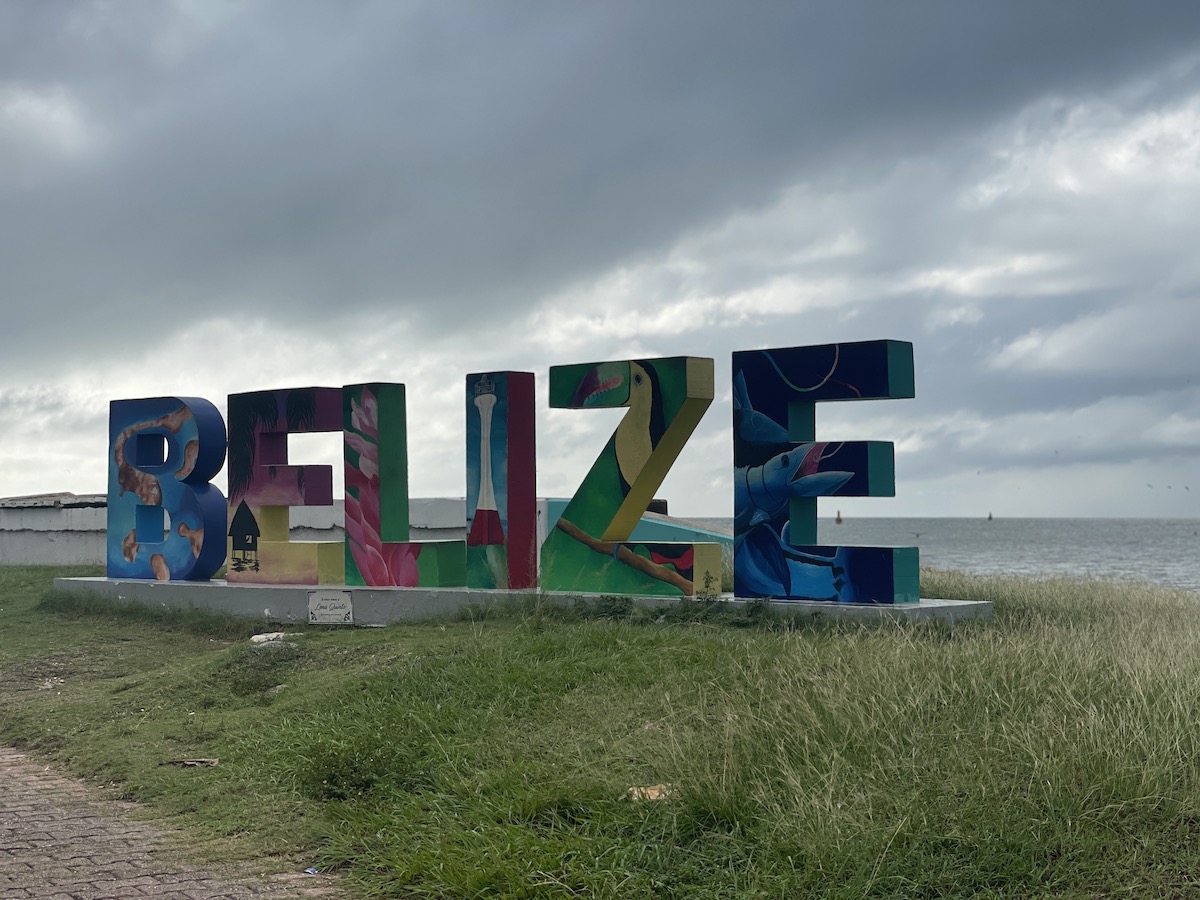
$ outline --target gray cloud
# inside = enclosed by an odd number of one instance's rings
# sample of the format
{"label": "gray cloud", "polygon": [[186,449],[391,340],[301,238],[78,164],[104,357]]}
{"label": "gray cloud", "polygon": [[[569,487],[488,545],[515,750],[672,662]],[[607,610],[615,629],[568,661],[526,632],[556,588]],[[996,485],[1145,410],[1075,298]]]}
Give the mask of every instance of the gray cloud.
{"label": "gray cloud", "polygon": [[[1196,461],[1189,430],[1157,435],[1155,421],[1196,421],[1197,236],[1200,184],[1200,8],[1192,3],[1022,3],[606,4],[283,3],[36,4],[0,1],[0,291],[6,320],[0,368],[0,422],[37,419],[22,390],[30,378],[64,402],[64,422],[106,397],[236,390],[385,376],[408,381],[431,421],[466,371],[490,365],[535,369],[585,359],[690,353],[717,357],[720,396],[731,350],[894,336],[917,344],[919,398],[903,408],[829,413],[830,423],[893,429],[930,510],[954,508],[953,491],[934,482],[985,469],[1105,464],[1167,456]],[[716,458],[729,410],[716,406],[694,440],[706,457],[679,463],[707,508],[728,503],[728,460]],[[568,487],[600,428],[544,418],[562,444],[547,452],[543,481]],[[432,427],[414,449],[415,488],[454,494],[455,474],[436,470],[456,432]],[[1097,426],[1127,416],[1134,436],[1122,441]],[[1038,428],[1036,442],[1007,432]]]}
{"label": "gray cloud", "polygon": [[1164,5],[1154,17],[1120,3],[1088,8],[1034,4],[974,9],[951,3],[798,5],[735,10],[724,4],[614,4],[583,12],[562,6],[258,4],[212,24],[165,8],[11,4],[5,8],[7,79],[69,90],[96,132],[96,157],[65,163],[59,179],[10,193],[4,292],[60,311],[91,301],[90,324],[160,303],[319,318],[332,304],[363,308],[451,301],[453,310],[520,303],[579,277],[668,246],[684,230],[769,201],[783,186],[805,177],[871,178],[902,156],[969,136],[994,118],[1044,95],[1105,89],[1147,62],[1193,52],[1200,13],[1188,4]]}

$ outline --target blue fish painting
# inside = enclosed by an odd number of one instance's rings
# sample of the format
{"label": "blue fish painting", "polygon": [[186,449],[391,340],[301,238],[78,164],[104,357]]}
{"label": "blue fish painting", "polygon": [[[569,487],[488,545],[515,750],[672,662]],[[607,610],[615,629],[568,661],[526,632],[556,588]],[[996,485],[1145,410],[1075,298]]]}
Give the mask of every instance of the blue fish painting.
{"label": "blue fish painting", "polygon": [[837,602],[902,603],[919,596],[916,550],[911,548],[816,547],[816,498],[830,496],[894,496],[894,451],[891,443],[876,441],[827,442],[815,440],[815,403],[913,397],[911,344],[893,341],[869,342],[737,352],[733,354],[734,516],[734,589],[737,596]]}
{"label": "blue fish painting", "polygon": [[792,497],[826,496],[832,494],[853,476],[853,472],[816,470],[827,444],[811,442],[795,445],[790,449],[776,455],[762,465],[735,467],[735,534],[763,523],[776,522],[787,515]]}

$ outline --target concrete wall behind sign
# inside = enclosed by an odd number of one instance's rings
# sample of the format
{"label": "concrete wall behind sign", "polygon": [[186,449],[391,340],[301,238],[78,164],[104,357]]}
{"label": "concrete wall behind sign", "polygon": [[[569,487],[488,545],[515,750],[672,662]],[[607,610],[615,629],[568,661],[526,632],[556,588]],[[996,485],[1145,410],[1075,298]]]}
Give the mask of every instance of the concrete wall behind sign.
{"label": "concrete wall behind sign", "polygon": [[[104,564],[107,495],[78,495],[62,493],[0,499],[0,565],[67,565]],[[465,527],[465,507],[463,498],[433,498],[411,500],[410,518],[413,540],[445,540],[462,539]],[[296,540],[338,540],[342,539],[343,503],[339,500],[331,507],[293,508],[291,512],[291,539]]]}
{"label": "concrete wall behind sign", "polygon": [[106,496],[61,493],[0,499],[0,564],[59,565],[96,564],[103,562],[105,550]]}

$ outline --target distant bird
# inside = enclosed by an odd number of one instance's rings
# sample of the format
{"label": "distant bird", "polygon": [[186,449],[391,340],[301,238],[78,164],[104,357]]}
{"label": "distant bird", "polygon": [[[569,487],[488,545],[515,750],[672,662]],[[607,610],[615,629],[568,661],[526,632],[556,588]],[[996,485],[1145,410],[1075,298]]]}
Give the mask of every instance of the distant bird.
{"label": "distant bird", "polygon": [[1146,487],[1152,489],[1153,489],[1153,485],[1149,483],[1146,483]]}

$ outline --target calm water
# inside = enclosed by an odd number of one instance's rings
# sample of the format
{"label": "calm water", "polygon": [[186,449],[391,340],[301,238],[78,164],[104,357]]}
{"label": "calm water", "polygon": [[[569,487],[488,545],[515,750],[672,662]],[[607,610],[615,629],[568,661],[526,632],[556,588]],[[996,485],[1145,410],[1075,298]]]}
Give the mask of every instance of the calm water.
{"label": "calm water", "polygon": [[[987,574],[1062,575],[1130,579],[1200,591],[1200,519],[998,519],[994,520],[949,518],[909,519],[885,518],[847,519],[839,526],[828,518],[819,521],[819,540],[824,544],[899,546],[918,546],[923,565]],[[714,519],[713,524],[724,523],[724,530],[731,530],[731,519]]]}

